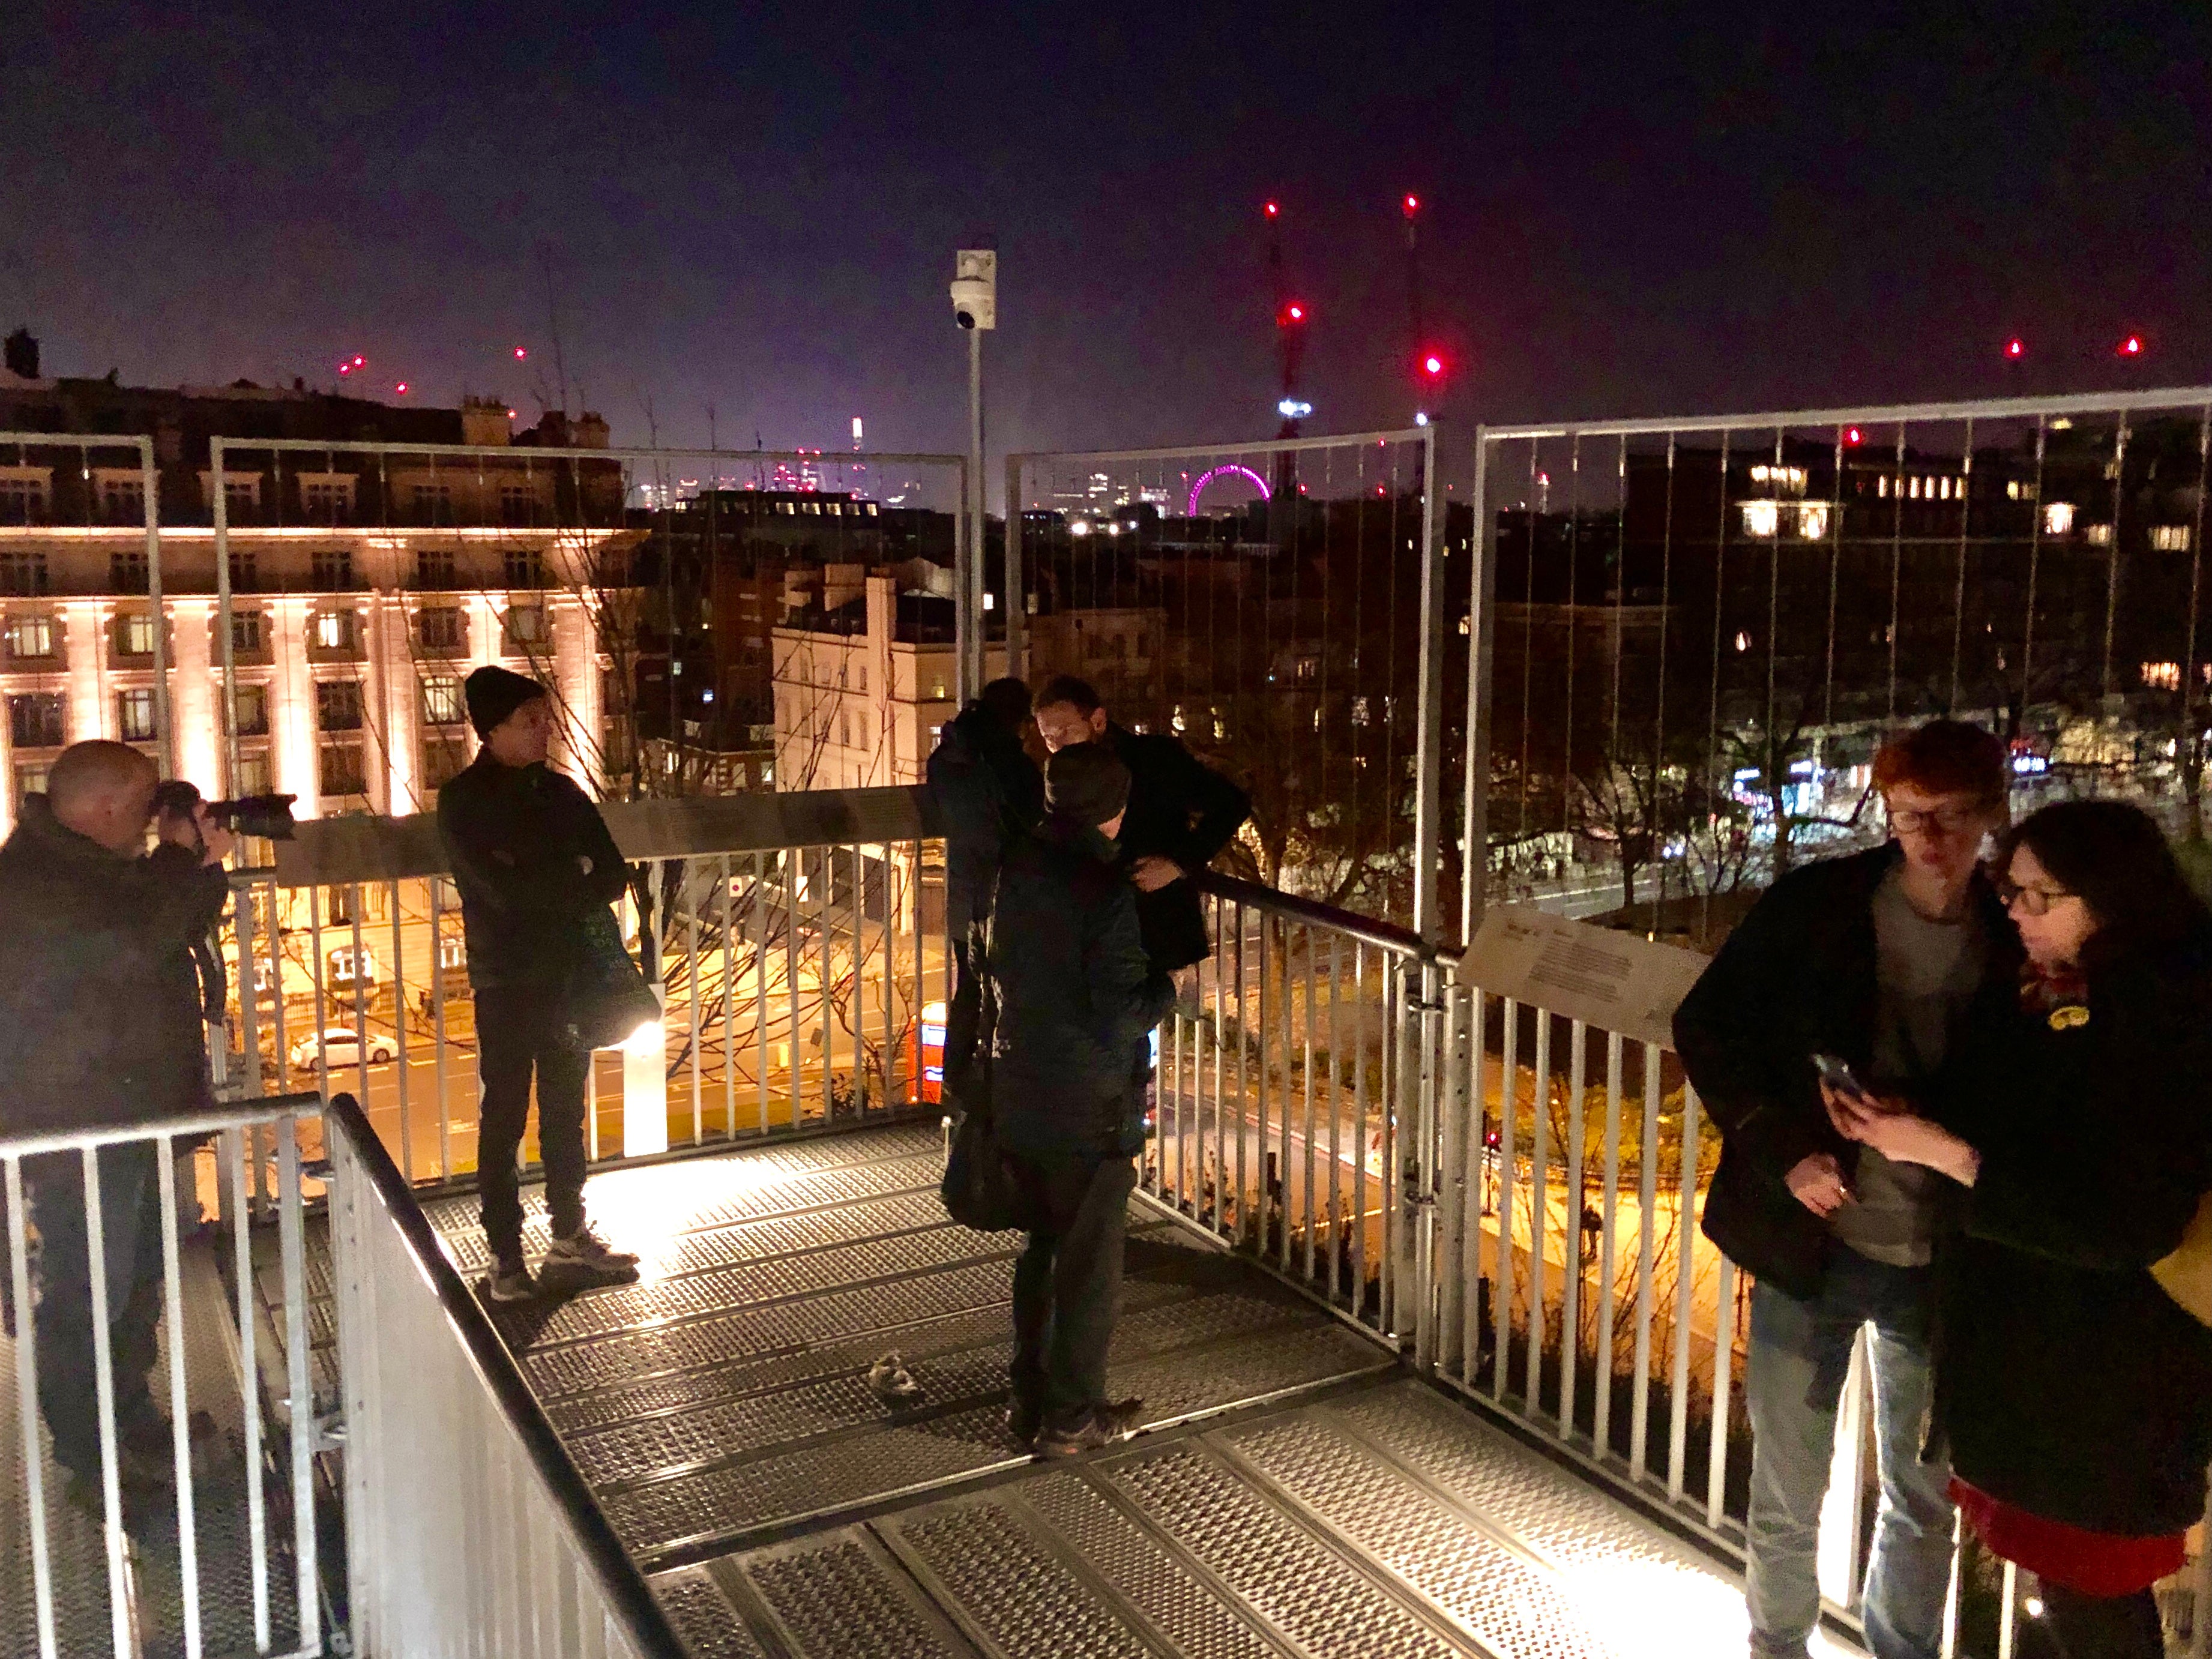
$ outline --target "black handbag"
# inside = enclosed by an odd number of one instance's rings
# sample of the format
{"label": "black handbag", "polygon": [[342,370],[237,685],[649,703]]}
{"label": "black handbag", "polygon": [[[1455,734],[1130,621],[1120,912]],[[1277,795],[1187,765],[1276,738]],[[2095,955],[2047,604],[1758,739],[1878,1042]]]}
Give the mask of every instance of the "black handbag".
{"label": "black handbag", "polygon": [[584,919],[577,956],[564,988],[566,1013],[565,1047],[591,1050],[620,1046],[641,1027],[662,1018],[660,1001],[625,946],[611,907],[595,906]]}
{"label": "black handbag", "polygon": [[972,982],[956,990],[956,1002],[972,995],[973,1016],[961,1019],[962,1053],[953,1051],[954,1021],[949,1020],[943,1073],[954,1117],[939,1193],[948,1215],[958,1224],[980,1231],[1006,1231],[1021,1226],[1018,1194],[995,1132],[991,1100],[991,1054],[997,1010],[995,990],[982,966],[988,958],[986,940],[972,954],[978,970]]}

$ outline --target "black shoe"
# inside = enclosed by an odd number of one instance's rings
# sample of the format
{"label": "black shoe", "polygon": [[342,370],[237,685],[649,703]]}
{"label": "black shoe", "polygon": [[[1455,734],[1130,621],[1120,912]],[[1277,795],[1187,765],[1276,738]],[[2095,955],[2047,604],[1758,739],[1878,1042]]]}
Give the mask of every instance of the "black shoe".
{"label": "black shoe", "polygon": [[1037,1404],[1017,1395],[1009,1403],[1005,1416],[1005,1425],[1011,1437],[1025,1448],[1032,1447],[1042,1425],[1042,1408]]}
{"label": "black shoe", "polygon": [[554,1237],[540,1262],[540,1278],[564,1286],[588,1287],[635,1283],[639,1276],[639,1256],[612,1249],[587,1225],[567,1238]]}
{"label": "black shoe", "polygon": [[1092,1408],[1069,1425],[1045,1427],[1037,1436],[1033,1448],[1037,1456],[1049,1460],[1073,1457],[1128,1440],[1134,1435],[1142,1413],[1143,1401],[1133,1399]]}
{"label": "black shoe", "polygon": [[523,1259],[518,1255],[513,1257],[495,1260],[485,1279],[485,1292],[490,1301],[496,1304],[513,1305],[529,1301],[537,1295],[538,1286]]}

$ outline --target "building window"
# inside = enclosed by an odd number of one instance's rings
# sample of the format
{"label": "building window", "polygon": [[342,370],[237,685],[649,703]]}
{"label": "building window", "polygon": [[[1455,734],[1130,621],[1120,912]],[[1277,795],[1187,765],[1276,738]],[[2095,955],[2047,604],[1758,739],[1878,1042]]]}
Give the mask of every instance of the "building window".
{"label": "building window", "polygon": [[10,660],[47,659],[55,655],[55,631],[52,617],[45,615],[28,615],[9,617],[5,627],[5,650]]}
{"label": "building window", "polygon": [[14,779],[15,804],[19,811],[27,795],[44,793],[46,789],[50,768],[43,762],[19,763],[15,769]]}
{"label": "building window", "polygon": [[156,733],[155,697],[152,687],[127,689],[116,694],[118,737],[125,742],[144,742],[153,740]]}
{"label": "building window", "polygon": [[46,516],[47,487],[44,476],[17,473],[0,475],[0,523],[32,524],[43,522]]}
{"label": "building window", "polygon": [[234,551],[229,553],[228,560],[232,592],[254,592],[259,591],[257,556],[252,551]]}
{"label": "building window", "polygon": [[302,478],[301,484],[302,506],[306,516],[313,522],[337,524],[350,519],[353,507],[354,481],[349,476],[327,475]]}
{"label": "building window", "polygon": [[110,554],[110,590],[118,593],[143,593],[149,592],[149,570],[146,552],[143,547],[126,550],[114,550]]}
{"label": "building window", "polygon": [[[351,986],[358,977],[363,983],[374,984],[376,975],[374,957],[364,946],[357,956],[354,947],[349,945],[337,946],[328,953],[329,981],[335,985]],[[343,920],[346,925],[351,925],[349,917]],[[341,919],[333,915],[333,922]]]}
{"label": "building window", "polygon": [[2112,544],[2114,538],[2114,526],[2107,523],[2093,523],[2083,527],[2082,534],[2085,541],[2091,545],[2100,547],[2108,547]]}
{"label": "building window", "polygon": [[317,727],[325,732],[360,730],[362,723],[362,702],[361,682],[349,679],[317,681],[316,686]]}
{"label": "building window", "polygon": [[126,478],[108,477],[101,479],[100,501],[103,521],[112,524],[143,524],[145,517],[145,497],[143,475],[134,475]]}
{"label": "building window", "polygon": [[426,679],[422,683],[423,719],[426,724],[435,726],[455,726],[462,724],[466,719],[465,697],[460,681],[449,676]]}
{"label": "building window", "polygon": [[2065,501],[2054,501],[2045,504],[2044,511],[2044,527],[2045,534],[2053,537],[2063,537],[2071,533],[2075,515],[2075,504]]}
{"label": "building window", "polygon": [[241,684],[235,689],[234,705],[237,732],[241,737],[265,737],[269,731],[269,717],[267,688],[258,684]]}
{"label": "building window", "polygon": [[465,632],[461,609],[453,606],[424,608],[417,616],[418,637],[422,647],[431,650],[456,649],[465,645]]}
{"label": "building window", "polygon": [[427,524],[452,523],[452,489],[449,483],[427,483],[419,482],[411,487],[411,502],[416,522]]}
{"label": "building window", "polygon": [[1814,501],[1802,504],[1797,509],[1797,531],[1802,540],[1817,541],[1827,535],[1830,511],[1829,503]]}
{"label": "building window", "polygon": [[546,617],[544,609],[538,606],[514,606],[506,612],[505,630],[509,643],[519,649],[520,653],[526,655],[532,648],[544,645],[547,639]]}
{"label": "building window", "polygon": [[499,487],[499,502],[501,523],[509,526],[525,526],[535,523],[536,506],[535,492],[528,483],[502,483]]}
{"label": "building window", "polygon": [[461,740],[453,736],[432,736],[423,743],[422,772],[423,787],[432,789],[442,788],[465,767],[466,758]]}
{"label": "building window", "polygon": [[1777,533],[1779,520],[1778,502],[1771,501],[1753,501],[1741,503],[1741,509],[1743,530],[1747,538],[1772,538]]}
{"label": "building window", "polygon": [[242,796],[270,793],[271,787],[270,760],[265,752],[247,752],[239,756],[234,783],[237,793]]}
{"label": "building window", "polygon": [[362,748],[356,743],[325,743],[319,749],[319,778],[320,793],[325,796],[363,794],[367,793]]}
{"label": "building window", "polygon": [[316,549],[312,555],[312,582],[315,591],[333,592],[349,591],[355,586],[354,561],[350,549]]}
{"label": "building window", "polygon": [[116,618],[116,641],[118,653],[127,656],[150,657],[155,649],[155,621],[151,612],[128,612]]}
{"label": "building window", "polygon": [[545,568],[543,553],[539,550],[510,548],[505,551],[504,567],[507,586],[511,589],[543,587],[545,584]]}
{"label": "building window", "polygon": [[416,581],[418,587],[440,589],[454,587],[458,580],[456,555],[452,548],[418,548],[416,551]]}
{"label": "building window", "polygon": [[355,650],[357,638],[356,613],[350,611],[326,611],[314,616],[313,635],[315,647],[319,650],[337,652]]}
{"label": "building window", "polygon": [[254,609],[232,613],[232,646],[234,653],[259,653],[266,649],[265,614]]}
{"label": "building window", "polygon": [[438,943],[437,959],[440,969],[446,971],[459,971],[465,967],[465,935],[447,933],[441,936]]}
{"label": "building window", "polygon": [[2189,526],[2153,526],[2150,533],[2150,543],[2154,550],[2164,552],[2179,552],[2188,550],[2191,539],[2191,531]]}
{"label": "building window", "polygon": [[46,555],[42,551],[0,551],[0,593],[15,596],[43,595],[49,591],[49,573]]}
{"label": "building window", "polygon": [[[226,475],[223,483],[223,501],[227,523],[250,523],[258,505],[259,480],[258,477],[242,477]],[[203,477],[211,479],[211,473]]]}
{"label": "building window", "polygon": [[11,744],[16,748],[58,748],[66,742],[66,698],[64,693],[40,693],[11,696],[8,700]]}

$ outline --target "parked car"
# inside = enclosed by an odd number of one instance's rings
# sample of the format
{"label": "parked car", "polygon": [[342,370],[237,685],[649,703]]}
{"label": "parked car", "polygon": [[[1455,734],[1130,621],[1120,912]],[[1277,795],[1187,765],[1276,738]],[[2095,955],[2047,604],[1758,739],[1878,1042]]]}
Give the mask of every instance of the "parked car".
{"label": "parked car", "polygon": [[[319,1038],[322,1060],[332,1069],[360,1064],[363,1041],[356,1031],[346,1028],[328,1028]],[[294,1044],[289,1053],[294,1068],[308,1072],[317,1068],[319,1036],[312,1031]],[[368,1059],[372,1065],[392,1061],[397,1051],[392,1038],[372,1034],[367,1043]]]}

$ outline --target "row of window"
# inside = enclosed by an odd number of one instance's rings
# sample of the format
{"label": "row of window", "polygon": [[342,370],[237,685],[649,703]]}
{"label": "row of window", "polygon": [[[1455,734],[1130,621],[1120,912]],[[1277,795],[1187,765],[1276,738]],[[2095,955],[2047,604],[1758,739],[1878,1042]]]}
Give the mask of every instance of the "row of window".
{"label": "row of window", "polygon": [[[52,489],[45,469],[11,469],[0,478],[0,523],[44,524],[52,513]],[[93,489],[94,509],[100,522],[118,525],[143,523],[146,509],[145,481],[142,472],[107,470],[96,472]],[[299,495],[306,521],[335,525],[353,520],[356,480],[349,474],[322,474],[301,478]],[[534,481],[503,481],[496,486],[496,520],[504,526],[527,526],[550,520],[553,514],[549,489]],[[392,490],[393,501],[414,523],[455,524],[454,485],[449,481],[420,481]],[[232,522],[246,522],[258,514],[262,496],[260,477],[226,475],[222,489],[226,518]],[[489,504],[494,492],[465,486],[462,495]],[[212,471],[201,473],[201,498],[212,504]]]}
{"label": "row of window", "polygon": [[[0,594],[35,597],[52,591],[49,553],[41,548],[0,550]],[[362,586],[353,549],[348,547],[310,550],[307,592],[348,592]],[[451,589],[463,585],[463,565],[453,548],[416,549],[414,569],[415,586],[426,589]],[[511,548],[502,550],[499,573],[507,589],[543,588],[548,585],[548,569],[542,549]],[[149,568],[144,547],[112,550],[109,556],[108,588],[117,593],[143,593],[149,591]],[[260,592],[258,555],[252,551],[233,551],[228,556],[230,586],[238,592]],[[472,581],[489,572],[478,572],[472,562],[467,574]]]}
{"label": "row of window", "polygon": [[[59,659],[60,634],[51,614],[25,613],[9,617],[0,629],[0,648],[11,661],[52,661]],[[415,613],[416,643],[426,651],[459,650],[466,647],[465,615],[459,606],[429,606]],[[311,647],[319,652],[345,653],[361,650],[360,613],[348,608],[315,612],[308,627]],[[510,654],[526,655],[550,642],[549,622],[543,606],[510,606],[501,620]],[[118,655],[151,657],[155,647],[155,622],[151,611],[133,611],[117,616],[113,622],[112,647]],[[266,614],[256,609],[233,612],[232,643],[234,654],[258,654],[269,649]]]}
{"label": "row of window", "polygon": [[[68,696],[62,692],[29,692],[6,698],[10,743],[19,749],[56,749],[68,743]],[[343,678],[315,682],[316,730],[325,733],[356,732],[364,727],[364,687],[358,679]],[[442,676],[423,679],[421,687],[422,723],[429,727],[459,727],[466,723],[465,697],[459,678]],[[157,732],[154,689],[136,686],[115,692],[116,732],[125,742],[153,742]],[[258,684],[237,686],[234,701],[237,732],[241,738],[264,737],[270,732],[268,687]]]}

